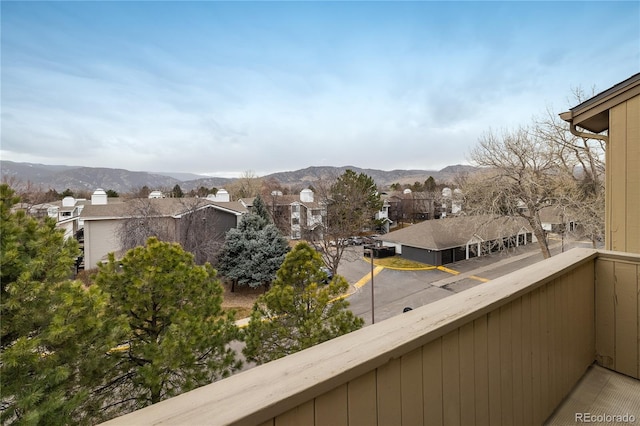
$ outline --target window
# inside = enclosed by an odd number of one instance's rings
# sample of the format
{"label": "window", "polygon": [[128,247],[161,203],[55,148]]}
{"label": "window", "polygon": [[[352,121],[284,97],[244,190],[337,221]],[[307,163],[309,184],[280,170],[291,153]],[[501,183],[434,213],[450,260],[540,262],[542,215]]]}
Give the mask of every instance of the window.
{"label": "window", "polygon": [[300,222],[299,218],[292,218],[292,224],[294,225],[298,225]]}
{"label": "window", "polygon": [[299,205],[292,205],[291,207],[291,211],[294,213],[298,213],[299,211]]}
{"label": "window", "polygon": [[311,212],[312,216],[320,216],[321,214],[321,210],[319,209],[313,209]]}

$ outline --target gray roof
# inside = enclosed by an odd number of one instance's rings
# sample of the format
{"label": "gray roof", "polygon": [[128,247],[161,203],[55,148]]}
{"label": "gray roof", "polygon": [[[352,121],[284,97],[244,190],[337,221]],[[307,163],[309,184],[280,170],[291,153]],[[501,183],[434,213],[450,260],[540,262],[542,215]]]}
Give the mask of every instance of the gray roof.
{"label": "gray roof", "polygon": [[118,203],[108,203],[104,205],[93,205],[89,204],[85,205],[80,217],[86,220],[113,218],[114,219],[139,216],[178,217],[188,212],[194,208],[198,209],[205,208],[214,208],[218,210],[225,211],[231,214],[239,215],[247,212],[247,210],[240,202],[218,202],[200,198],[146,198],[142,199],[133,199]]}
{"label": "gray roof", "polygon": [[546,223],[558,224],[569,221],[574,219],[575,214],[571,210],[565,209],[558,206],[549,206],[541,209],[539,215],[541,222]]}
{"label": "gray roof", "polygon": [[525,219],[518,217],[496,217],[488,215],[481,216],[463,216],[425,221],[381,236],[377,239],[388,242],[419,248],[435,250],[440,250],[462,246],[474,240],[487,241],[517,235],[523,228],[531,233],[531,228]]}
{"label": "gray roof", "polygon": [[299,195],[291,194],[286,195],[270,196],[263,198],[266,205],[273,206],[274,201],[276,205],[290,205],[296,203],[300,204],[313,209],[322,207],[322,204],[316,201],[312,202],[305,202],[301,201]]}

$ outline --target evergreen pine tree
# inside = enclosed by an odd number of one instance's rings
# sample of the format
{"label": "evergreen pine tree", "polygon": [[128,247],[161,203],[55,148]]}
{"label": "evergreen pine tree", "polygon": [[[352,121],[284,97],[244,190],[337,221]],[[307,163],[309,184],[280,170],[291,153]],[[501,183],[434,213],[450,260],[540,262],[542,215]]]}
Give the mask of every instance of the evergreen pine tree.
{"label": "evergreen pine tree", "polygon": [[260,215],[253,213],[246,214],[237,228],[229,230],[226,235],[225,242],[218,256],[218,269],[223,276],[233,282],[232,292],[236,285],[255,287],[263,285],[268,287],[275,277],[276,272],[280,267],[289,249],[287,241],[280,233],[276,226],[270,223]]}
{"label": "evergreen pine tree", "polygon": [[1,423],[60,424],[84,422],[93,413],[84,405],[89,399],[89,393],[102,371],[104,356],[110,345],[107,336],[100,335],[102,312],[107,298],[96,287],[84,288],[80,282],[69,280],[76,257],[79,253],[75,240],[65,240],[63,231],[56,229],[54,220],[47,217],[41,222],[27,215],[22,211],[12,212],[12,206],[18,201],[12,190],[3,183],[0,187],[0,237],[1,301],[0,305],[1,325],[1,350],[0,371],[2,378],[0,397],[2,410],[0,416]]}
{"label": "evergreen pine tree", "polygon": [[274,223],[269,212],[266,205],[262,199],[260,195],[257,195],[253,202],[253,208],[252,213],[264,219],[266,223]]}
{"label": "evergreen pine tree", "polygon": [[239,337],[233,316],[222,311],[222,288],[216,278],[216,272],[208,263],[203,266],[196,265],[193,256],[181,248],[179,244],[162,242],[151,237],[145,246],[132,249],[118,262],[111,253],[108,263],[100,266],[95,281],[110,297],[106,325],[118,333],[122,346],[110,352],[111,365],[101,391],[97,396],[105,407],[109,407],[111,416],[138,409],[229,375],[241,365],[228,343]]}
{"label": "evergreen pine tree", "polygon": [[179,184],[176,184],[173,188],[171,193],[173,198],[182,198],[184,197],[184,193]]}
{"label": "evergreen pine tree", "polygon": [[363,327],[363,320],[348,310],[348,302],[340,297],[348,288],[348,284],[344,278],[337,275],[327,284],[327,275],[323,270],[324,263],[317,252],[306,243],[300,243],[287,255],[270,290],[259,298],[254,307],[249,324],[245,331],[246,346],[243,352],[248,359],[259,364],[273,360],[307,348]]}

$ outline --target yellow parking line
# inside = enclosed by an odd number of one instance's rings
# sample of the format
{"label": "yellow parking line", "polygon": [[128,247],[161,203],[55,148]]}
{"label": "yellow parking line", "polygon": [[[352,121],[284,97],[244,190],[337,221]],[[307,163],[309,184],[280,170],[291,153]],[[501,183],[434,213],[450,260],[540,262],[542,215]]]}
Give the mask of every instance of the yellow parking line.
{"label": "yellow parking line", "polygon": [[[361,279],[354,284],[354,288],[358,289],[365,285],[369,280],[370,282],[371,274],[369,273],[361,278]],[[373,271],[373,275],[375,276],[379,274],[384,268],[385,267],[380,266],[376,266]]]}
{"label": "yellow parking line", "polygon": [[[451,274],[454,275],[458,275],[461,273],[458,271],[456,271],[446,267],[442,266],[438,266],[437,269]],[[473,275],[468,278],[483,282],[487,282],[490,280],[485,278],[484,278]]]}
{"label": "yellow parking line", "polygon": [[447,268],[443,266],[438,266],[437,269],[442,271],[445,272],[449,273],[453,275],[457,275],[461,273],[460,272]]}

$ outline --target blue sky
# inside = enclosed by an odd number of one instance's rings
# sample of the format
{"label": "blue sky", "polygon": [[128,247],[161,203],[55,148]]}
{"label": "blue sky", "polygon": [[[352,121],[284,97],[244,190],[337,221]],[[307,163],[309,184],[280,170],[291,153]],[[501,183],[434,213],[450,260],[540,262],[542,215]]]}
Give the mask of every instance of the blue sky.
{"label": "blue sky", "polygon": [[176,171],[233,176],[250,169],[259,175],[315,165],[346,165],[383,169],[438,169],[451,164],[466,163],[469,151],[482,132],[525,125],[549,108],[559,113],[571,106],[571,88],[603,90],[640,71],[640,2],[629,2],[39,2],[1,2],[2,35],[1,158],[5,160],[154,171]]}

